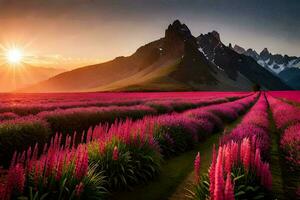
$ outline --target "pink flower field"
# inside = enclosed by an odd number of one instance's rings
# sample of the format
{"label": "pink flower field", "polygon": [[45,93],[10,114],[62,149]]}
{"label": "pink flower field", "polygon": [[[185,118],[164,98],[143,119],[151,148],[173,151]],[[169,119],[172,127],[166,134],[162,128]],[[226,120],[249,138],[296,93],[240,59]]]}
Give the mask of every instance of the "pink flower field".
{"label": "pink flower field", "polygon": [[[300,177],[300,108],[292,102],[297,99],[298,92],[177,92],[165,93],[101,93],[35,94],[1,94],[0,102],[0,196],[0,200],[21,199],[35,200],[43,199],[139,199],[145,191],[158,190],[165,194],[171,191],[176,192],[176,188],[183,187],[183,199],[212,200],[253,199],[299,199]],[[161,199],[162,196],[157,195],[144,199]],[[189,173],[193,178],[187,183]],[[170,181],[161,180],[170,176]],[[177,180],[178,174],[184,174]]]}

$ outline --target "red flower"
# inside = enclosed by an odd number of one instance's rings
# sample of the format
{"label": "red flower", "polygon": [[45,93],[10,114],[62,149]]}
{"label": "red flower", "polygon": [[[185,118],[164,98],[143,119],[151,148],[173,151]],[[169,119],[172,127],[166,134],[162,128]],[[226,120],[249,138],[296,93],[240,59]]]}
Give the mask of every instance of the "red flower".
{"label": "red flower", "polygon": [[251,155],[250,142],[248,138],[244,138],[246,139],[243,139],[241,146],[241,153],[240,151],[242,160],[245,170],[247,171],[249,170]]}
{"label": "red flower", "polygon": [[195,183],[199,183],[200,179],[200,173],[199,175],[200,167],[200,154],[199,151],[195,159],[194,164],[194,173]]}
{"label": "red flower", "polygon": [[118,148],[116,145],[113,150],[113,158],[112,156],[113,160],[117,161],[115,160],[118,160],[118,155],[119,157],[118,153],[119,155]]}
{"label": "red flower", "polygon": [[87,174],[88,168],[88,152],[86,147],[84,146],[79,146],[78,148],[76,160],[75,171],[77,179],[79,180]]}
{"label": "red flower", "polygon": [[224,184],[223,169],[223,148],[221,147],[219,147],[218,155],[216,164],[215,175],[215,179],[214,196],[213,200],[223,200],[224,198],[223,188]]}
{"label": "red flower", "polygon": [[227,174],[227,175],[225,187],[224,196],[224,200],[232,200],[236,199],[234,197],[234,191],[233,186],[231,180],[230,173]]}
{"label": "red flower", "polygon": [[230,146],[228,144],[227,147],[226,145],[224,149],[225,153],[224,151],[225,163],[225,167],[224,165],[225,171],[226,173],[230,173],[231,171],[232,162],[231,155],[232,155],[230,150]]}
{"label": "red flower", "polygon": [[84,186],[82,182],[81,182],[75,186],[75,195],[78,197],[81,195],[84,189]]}
{"label": "red flower", "polygon": [[209,170],[210,188],[209,187],[210,195],[211,199],[213,200],[214,192],[215,180],[215,176],[216,160],[216,154],[215,145],[213,145],[213,155],[212,162],[211,166]]}
{"label": "red flower", "polygon": [[11,193],[15,192],[18,194],[22,194],[24,189],[25,179],[25,172],[23,167],[21,164],[17,164],[17,165],[9,169],[9,171],[7,177],[6,188],[6,192],[5,192],[7,197],[5,198],[10,199]]}

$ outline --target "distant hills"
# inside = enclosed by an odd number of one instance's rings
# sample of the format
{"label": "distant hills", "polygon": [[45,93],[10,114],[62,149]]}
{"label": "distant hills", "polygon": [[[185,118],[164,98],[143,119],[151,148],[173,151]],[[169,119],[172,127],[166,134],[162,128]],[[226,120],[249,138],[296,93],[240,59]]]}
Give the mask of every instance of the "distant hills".
{"label": "distant hills", "polygon": [[22,66],[15,68],[9,66],[3,65],[0,68],[0,91],[3,92],[9,92],[18,89],[22,88],[27,87],[30,85],[35,84],[39,82],[47,79],[61,73],[65,71],[66,70],[61,69],[51,68],[41,67],[37,67],[26,64],[23,64]]}
{"label": "distant hills", "polygon": [[255,50],[251,49],[246,50],[242,47],[235,45],[233,49],[240,54],[246,55],[252,57],[255,61],[256,59],[257,63],[280,78],[288,85],[294,89],[300,89],[300,57],[284,55],[270,53],[268,49],[266,48],[264,49],[258,54]]}
{"label": "distant hills", "polygon": [[176,20],[166,28],[164,37],[140,47],[135,53],[127,57],[118,57],[111,61],[103,63],[80,68],[59,74],[51,78],[20,90],[24,92],[68,92],[91,91],[157,91],[212,90],[222,91],[229,90],[251,90],[254,84],[259,84],[262,88],[272,90],[287,90],[291,88],[276,75],[269,70],[258,64],[257,60],[243,52],[237,53],[235,49],[224,45],[221,40],[219,34],[215,31],[195,37],[191,33],[187,26]]}

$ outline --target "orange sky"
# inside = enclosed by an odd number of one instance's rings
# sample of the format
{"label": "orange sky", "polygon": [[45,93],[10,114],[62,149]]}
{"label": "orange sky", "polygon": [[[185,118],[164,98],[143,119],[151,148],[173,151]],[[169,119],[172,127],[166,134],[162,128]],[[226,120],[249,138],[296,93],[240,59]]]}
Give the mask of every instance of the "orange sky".
{"label": "orange sky", "polygon": [[96,0],[0,0],[0,43],[4,46],[14,43],[25,49],[26,53],[30,53],[32,64],[45,66],[65,68],[73,68],[84,65],[106,61],[118,56],[126,56],[131,54],[140,46],[164,36],[167,25],[177,18],[187,24],[195,36],[214,30],[220,31],[222,41],[226,44],[231,43],[238,44],[247,48],[253,48],[260,52],[266,46],[272,52],[299,56],[299,36],[300,32],[297,10],[300,4],[283,4],[276,0],[269,4],[267,0],[263,3],[254,3],[258,0],[241,3],[236,0],[232,0],[230,5],[221,0],[191,0],[187,1],[169,0],[155,0],[151,1],[131,0]]}

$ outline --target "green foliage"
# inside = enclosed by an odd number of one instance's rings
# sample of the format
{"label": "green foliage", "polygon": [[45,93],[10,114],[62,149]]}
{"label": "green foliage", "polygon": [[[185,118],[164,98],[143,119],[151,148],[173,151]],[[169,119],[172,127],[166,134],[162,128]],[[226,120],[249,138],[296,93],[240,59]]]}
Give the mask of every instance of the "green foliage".
{"label": "green foliage", "polygon": [[256,199],[268,199],[267,197],[270,195],[269,192],[260,185],[260,181],[258,180],[256,175],[252,172],[251,171],[247,173],[246,173],[242,167],[238,167],[240,168],[235,168],[231,174],[231,176],[235,186],[234,191],[236,200],[243,199],[255,200]]}
{"label": "green foliage", "polygon": [[[266,199],[270,199],[271,197],[271,193],[261,186],[259,181],[254,173],[250,171],[246,173],[243,168],[244,167],[237,167],[232,170],[231,177],[232,181],[233,180],[234,187],[234,191],[235,199],[238,200],[245,200],[243,199],[251,200]],[[188,190],[188,194],[187,195],[190,199],[199,200],[205,200],[210,198],[210,195],[209,190],[210,184],[208,174],[203,174],[200,179],[200,182],[194,186],[194,190],[192,191]],[[225,176],[224,179],[225,181]]]}
{"label": "green foliage", "polygon": [[[61,179],[57,179],[53,176],[51,176],[46,179],[40,179],[36,186],[34,182],[33,172],[29,178],[25,192],[24,196],[17,198],[23,200],[50,200],[54,199],[59,200],[77,200],[81,199],[94,200],[100,200],[105,198],[108,192],[106,188],[105,189],[106,182],[102,172],[96,172],[95,170],[97,166],[92,164],[89,169],[88,174],[81,181],[72,176],[74,168],[74,165],[73,165],[67,169],[65,169]],[[75,187],[82,183],[83,188],[82,193],[78,194]]]}
{"label": "green foliage", "polygon": [[[90,162],[98,164],[97,171],[103,171],[107,181],[108,188],[113,189],[124,189],[129,188],[133,185],[141,183],[145,183],[154,178],[160,171],[160,167],[162,158],[158,150],[146,141],[140,141],[138,136],[135,140],[130,142],[126,144],[118,139],[114,139],[107,143],[106,143],[102,153],[100,153],[99,148],[98,142],[94,142],[89,145],[89,154]],[[116,160],[113,159],[113,151],[116,146],[118,150],[118,159]]]}
{"label": "green foliage", "polygon": [[[137,137],[135,142],[133,143],[128,144],[128,148],[130,152],[134,169],[134,175],[140,184],[141,183],[145,183],[152,179],[157,175],[159,174],[162,160],[161,154],[159,153],[158,149],[155,149],[153,145],[152,145],[147,142],[139,140],[139,137]],[[138,144],[140,145],[135,145]]]}
{"label": "green foliage", "polygon": [[35,119],[31,119],[27,121],[14,121],[2,122],[0,125],[0,155],[1,165],[8,166],[14,152],[16,151],[21,152],[28,149],[29,146],[33,146],[37,143],[42,146],[48,139],[50,135],[50,130],[48,127],[47,123],[41,120]]}
{"label": "green foliage", "polygon": [[187,194],[186,196],[191,199],[198,200],[203,200],[210,199],[209,190],[209,179],[207,174],[205,174],[200,177],[200,182],[198,184],[194,185],[194,190],[187,190]]}
{"label": "green foliage", "polygon": [[154,131],[154,137],[157,142],[158,142],[160,147],[162,151],[163,156],[168,157],[184,152],[193,148],[196,141],[194,141],[193,137],[185,128],[181,126],[171,125],[166,125],[162,126],[157,126]]}
{"label": "green foliage", "polygon": [[108,192],[105,186],[107,184],[106,181],[106,177],[105,177],[103,172],[97,172],[97,165],[90,165],[89,169],[88,174],[83,181],[84,186],[84,190],[80,197],[78,198],[82,199],[93,200],[98,200],[105,199],[105,196],[106,198]]}
{"label": "green foliage", "polygon": [[[138,181],[134,175],[134,168],[131,155],[128,149],[124,143],[119,140],[115,139],[104,145],[106,146],[102,153],[99,152],[99,149],[89,150],[89,157],[91,163],[97,163],[97,171],[103,171],[107,181],[108,187],[111,189],[123,189],[129,187],[132,183],[136,183]],[[113,159],[113,151],[116,146],[118,149],[118,159],[116,160]],[[97,147],[95,144],[94,148]]]}

